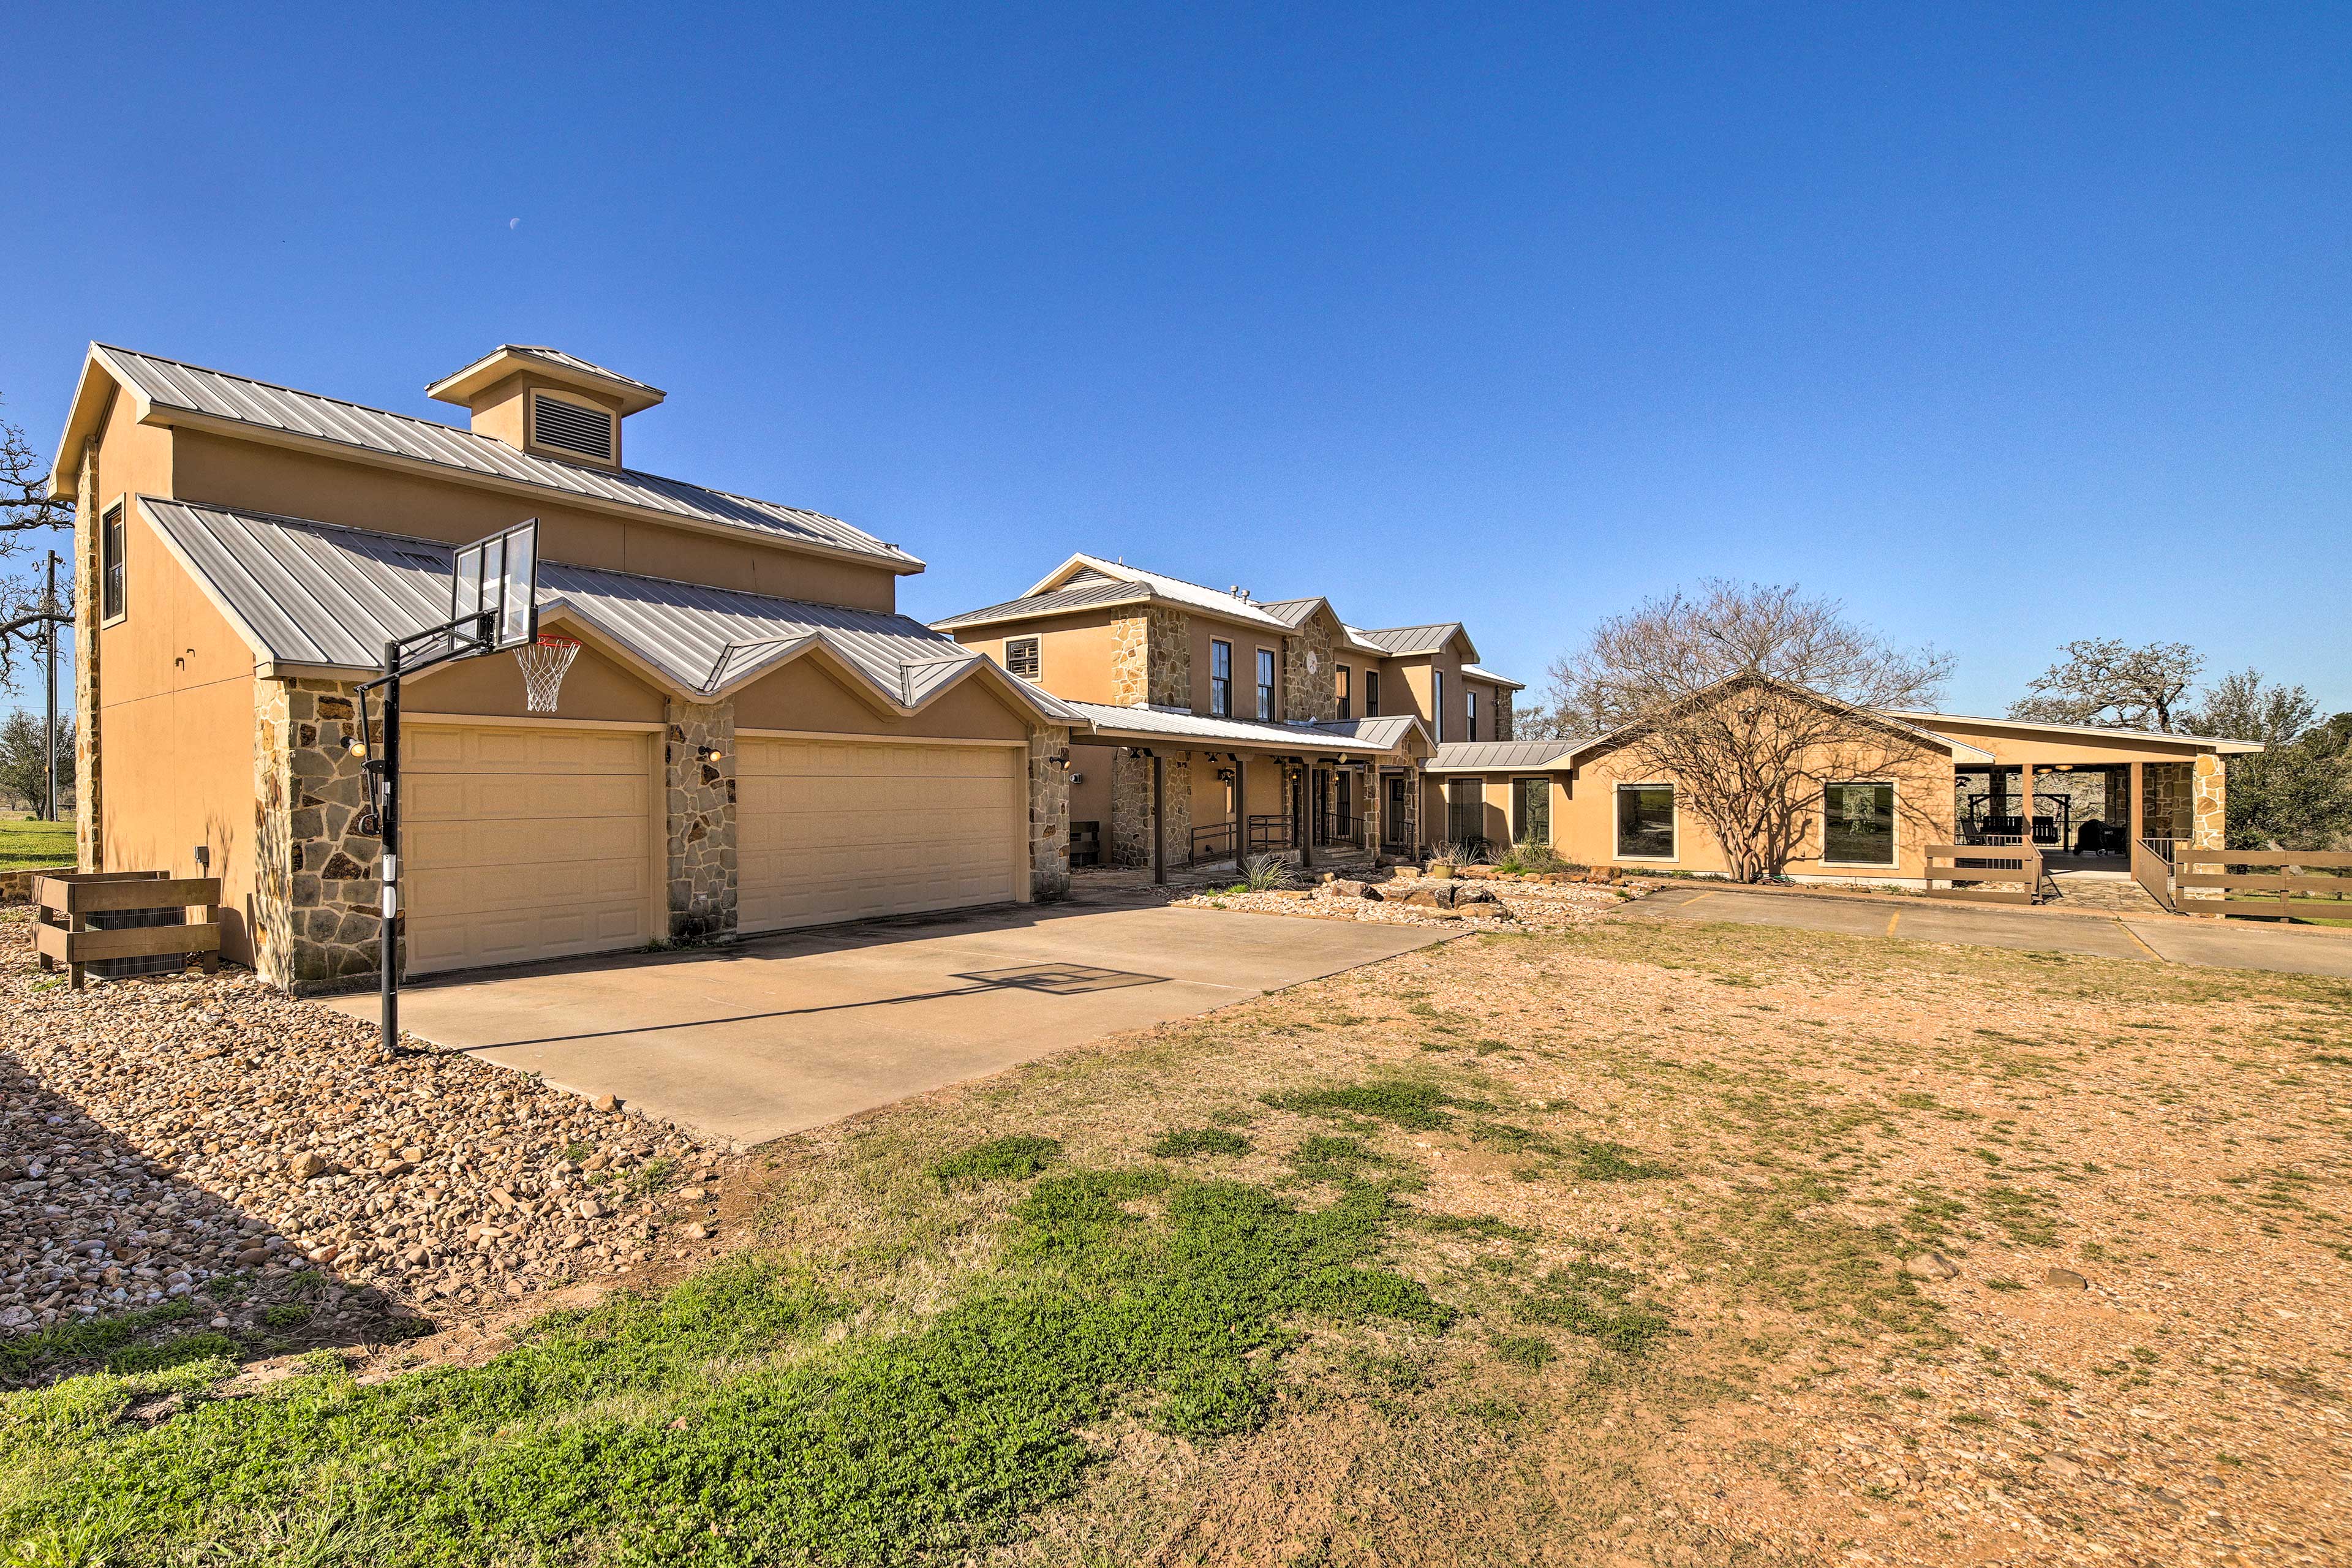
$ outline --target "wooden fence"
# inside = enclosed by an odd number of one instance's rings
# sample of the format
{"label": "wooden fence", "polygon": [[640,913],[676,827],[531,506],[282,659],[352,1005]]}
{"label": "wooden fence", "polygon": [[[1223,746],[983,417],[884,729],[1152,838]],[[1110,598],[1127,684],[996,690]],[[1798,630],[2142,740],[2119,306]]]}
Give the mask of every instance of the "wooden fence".
{"label": "wooden fence", "polygon": [[2130,865],[2133,877],[2163,909],[2177,911],[2178,906],[2173,888],[2173,861],[2179,841],[2168,839],[2143,839],[2133,841],[2130,853]]}
{"label": "wooden fence", "polygon": [[[217,912],[221,884],[218,878],[175,879],[160,872],[54,873],[37,879],[33,895],[37,907],[36,946],[41,969],[50,970],[62,962],[68,968],[72,990],[84,989],[84,965],[97,962],[176,954],[197,957],[207,973],[216,970],[220,938]],[[88,921],[92,914],[180,910],[184,922],[92,930]],[[186,918],[194,910],[201,910],[201,918]]]}
{"label": "wooden fence", "polygon": [[[2259,919],[2352,918],[2352,875],[2310,874],[2324,871],[2352,872],[2352,853],[2194,848],[2184,845],[2177,847],[2172,869],[2175,904],[2181,911]],[[2230,872],[2231,866],[2277,868],[2267,872]],[[2186,889],[2214,889],[2219,897],[2194,896]]]}
{"label": "wooden fence", "polygon": [[[1930,898],[1991,903],[2031,905],[2038,901],[2044,873],[2042,853],[2031,844],[2008,845],[1929,845],[1925,851],[1925,879]],[[1937,882],[1948,882],[1956,885],[1938,889]],[[1989,884],[2005,884],[2000,891]]]}

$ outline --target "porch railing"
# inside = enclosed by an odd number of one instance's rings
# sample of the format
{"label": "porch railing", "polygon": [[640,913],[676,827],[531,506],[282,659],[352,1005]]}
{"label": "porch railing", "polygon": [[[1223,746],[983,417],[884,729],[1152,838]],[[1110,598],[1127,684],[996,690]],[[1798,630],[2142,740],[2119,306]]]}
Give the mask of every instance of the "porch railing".
{"label": "porch railing", "polygon": [[[1938,899],[1990,903],[2031,905],[2039,901],[2043,876],[2042,856],[2037,847],[2021,843],[2007,845],[1929,845],[1925,851],[1925,876],[1928,896]],[[1937,888],[1937,882],[1953,884]]]}
{"label": "porch railing", "polygon": [[1292,818],[1286,814],[1251,815],[1247,819],[1247,846],[1250,854],[1275,853],[1289,850],[1295,847]]}
{"label": "porch railing", "polygon": [[1234,856],[1234,823],[1225,823],[1193,826],[1187,865],[1198,864],[1205,860],[1232,859]]}
{"label": "porch railing", "polygon": [[[2176,850],[2171,877],[2182,911],[2261,919],[2338,918],[2351,912],[2352,853],[2315,851],[2263,851],[2200,848],[2180,844]],[[2273,868],[2262,871],[2230,872],[2231,866]]]}
{"label": "porch railing", "polygon": [[1355,846],[1361,826],[1360,818],[1346,813],[1326,812],[1317,820],[1315,842],[1317,846]]}

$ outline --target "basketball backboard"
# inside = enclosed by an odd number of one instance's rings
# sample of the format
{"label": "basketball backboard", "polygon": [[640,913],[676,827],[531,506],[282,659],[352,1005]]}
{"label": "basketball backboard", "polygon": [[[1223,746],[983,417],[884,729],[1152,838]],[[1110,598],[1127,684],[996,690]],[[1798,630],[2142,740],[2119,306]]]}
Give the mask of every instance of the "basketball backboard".
{"label": "basketball backboard", "polygon": [[532,519],[457,549],[455,558],[451,603],[452,639],[480,638],[481,646],[465,652],[495,652],[530,645],[537,636],[537,608],[535,597],[536,520]]}

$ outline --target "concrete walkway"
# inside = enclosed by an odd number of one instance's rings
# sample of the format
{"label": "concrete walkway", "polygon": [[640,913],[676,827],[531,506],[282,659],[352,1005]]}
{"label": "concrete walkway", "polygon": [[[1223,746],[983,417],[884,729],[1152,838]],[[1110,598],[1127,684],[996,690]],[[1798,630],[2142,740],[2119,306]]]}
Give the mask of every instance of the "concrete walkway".
{"label": "concrete walkway", "polygon": [[[718,951],[614,955],[422,982],[402,992],[405,1030],[444,1047],[466,1049],[590,1096],[615,1094],[633,1109],[748,1146],[1125,1030],[1202,1013],[1265,992],[1423,947],[1450,934],[1426,927],[1318,921],[1175,908],[1109,896],[1057,903],[904,918],[759,939]],[[375,997],[365,993],[328,1003],[362,1018],[374,1016]]]}
{"label": "concrete walkway", "polygon": [[2032,951],[2072,952],[2136,961],[2352,977],[2352,931],[2311,928],[2274,927],[2168,916],[2104,918],[1929,900],[1864,900],[1695,885],[1664,889],[1633,906],[1636,916],[1665,920],[1714,921]]}

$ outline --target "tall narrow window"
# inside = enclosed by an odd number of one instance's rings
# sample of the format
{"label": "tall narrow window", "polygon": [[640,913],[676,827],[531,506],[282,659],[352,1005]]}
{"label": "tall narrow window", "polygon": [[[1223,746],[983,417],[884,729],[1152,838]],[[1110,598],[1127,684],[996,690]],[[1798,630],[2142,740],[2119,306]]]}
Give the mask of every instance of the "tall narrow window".
{"label": "tall narrow window", "polygon": [[1042,667],[1040,637],[1034,637],[1008,638],[1004,644],[1005,668],[1013,675],[1034,679],[1039,678]]}
{"label": "tall narrow window", "polygon": [[1336,666],[1337,718],[1343,722],[1351,719],[1350,669],[1347,665]]}
{"label": "tall narrow window", "polygon": [[1890,867],[1895,863],[1895,785],[1890,783],[1833,783],[1825,788],[1824,861],[1832,864]]}
{"label": "tall narrow window", "polygon": [[1445,741],[1444,720],[1446,700],[1444,671],[1433,669],[1430,673],[1432,699],[1430,711],[1434,732],[1433,740],[1441,744]]}
{"label": "tall narrow window", "polygon": [[1276,707],[1276,656],[1270,649],[1259,648],[1256,652],[1256,688],[1257,704],[1256,716],[1261,720],[1272,721],[1277,717]]}
{"label": "tall narrow window", "polygon": [[1550,780],[1547,777],[1517,778],[1512,781],[1513,838],[1516,843],[1532,843],[1548,846],[1550,842],[1549,805],[1550,802]]}
{"label": "tall narrow window", "polygon": [[1621,858],[1674,859],[1676,855],[1676,826],[1674,790],[1670,784],[1620,784],[1617,789],[1616,856]]}
{"label": "tall narrow window", "polygon": [[119,502],[104,511],[101,528],[101,618],[110,619],[125,615],[127,605],[125,557],[127,539],[123,506]]}
{"label": "tall narrow window", "polygon": [[1476,693],[1473,690],[1465,690],[1465,741],[1474,742],[1479,739],[1477,719],[1478,707]]}
{"label": "tall narrow window", "polygon": [[1381,711],[1380,673],[1376,670],[1366,670],[1364,711],[1367,718],[1379,716]]}
{"label": "tall narrow window", "polygon": [[1211,643],[1210,699],[1212,716],[1229,717],[1232,711],[1232,670],[1233,650],[1231,642],[1213,638]]}

